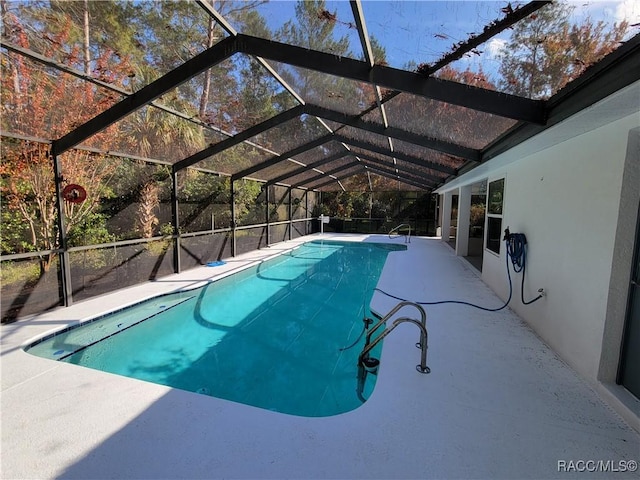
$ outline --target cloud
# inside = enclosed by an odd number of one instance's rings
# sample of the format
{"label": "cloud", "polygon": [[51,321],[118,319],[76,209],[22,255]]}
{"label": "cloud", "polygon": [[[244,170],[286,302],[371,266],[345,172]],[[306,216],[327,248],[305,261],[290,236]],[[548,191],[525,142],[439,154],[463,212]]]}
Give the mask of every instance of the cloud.
{"label": "cloud", "polygon": [[615,18],[617,22],[625,20],[631,24],[640,23],[640,3],[635,0],[623,0],[617,4],[615,12]]}
{"label": "cloud", "polygon": [[502,53],[506,46],[507,42],[506,40],[499,38],[492,38],[486,45],[485,52],[488,54],[489,58],[496,58]]}

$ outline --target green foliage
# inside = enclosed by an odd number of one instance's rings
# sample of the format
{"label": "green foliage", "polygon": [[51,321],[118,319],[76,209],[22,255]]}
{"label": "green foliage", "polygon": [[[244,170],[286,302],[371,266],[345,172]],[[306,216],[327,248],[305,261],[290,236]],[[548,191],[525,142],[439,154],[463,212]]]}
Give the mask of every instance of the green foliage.
{"label": "green foliage", "polygon": [[539,98],[548,96],[548,80],[542,71],[545,52],[544,42],[547,36],[563,30],[568,26],[568,17],[573,7],[566,4],[554,3],[540,9],[535,15],[526,18],[516,24],[513,28],[510,40],[501,57],[500,71],[504,79],[502,83],[504,88],[511,93],[532,98]]}
{"label": "green foliage", "polygon": [[277,34],[278,37],[293,44],[311,49],[323,51],[330,51],[337,55],[345,55],[349,48],[349,42],[347,37],[343,37],[339,39],[334,39],[333,34],[335,22],[330,19],[336,17],[336,12],[327,12],[330,14],[323,17],[321,13],[327,11],[325,0],[308,0],[306,1],[298,1],[295,8],[296,21],[290,20],[285,23],[282,28]]}
{"label": "green foliage", "polygon": [[[343,56],[350,56],[349,52],[350,48],[348,37],[335,38],[334,31],[336,23],[336,11],[328,12],[325,0],[310,0],[306,1],[297,1],[295,9],[296,20],[288,20],[276,34],[276,39],[295,45]],[[305,100],[314,102],[320,105],[330,105],[332,101],[339,101],[344,98],[357,99],[363,95],[363,91],[357,89],[355,82],[305,69],[296,70],[295,73],[287,69],[282,72],[284,77],[297,91]]]}
{"label": "green foliage", "polygon": [[375,64],[380,65],[387,66],[388,64],[386,57],[386,50],[380,42],[374,36],[370,36],[370,42]]}
{"label": "green foliage", "polygon": [[29,284],[33,284],[38,281],[41,272],[39,264],[37,262],[11,261],[6,261],[1,263],[0,272],[0,284],[6,287],[15,284],[22,285]]}
{"label": "green foliage", "polygon": [[482,204],[472,204],[470,208],[470,225],[473,226],[480,227],[484,226],[486,208],[484,203]]}
{"label": "green foliage", "polygon": [[320,216],[320,215],[331,216],[331,211],[328,205],[324,204],[318,204],[314,205],[311,212],[311,216],[312,218],[316,218]]}
{"label": "green foliage", "polygon": [[371,193],[367,192],[329,192],[323,194],[323,203],[313,207],[312,217],[316,217],[322,214],[334,217],[347,218],[376,218],[390,220],[397,218],[402,220],[411,218],[420,219],[432,219],[434,214],[433,210],[434,204],[430,195],[413,192],[392,191]]}
{"label": "green foliage", "polygon": [[240,94],[241,103],[243,112],[236,121],[239,129],[245,129],[249,127],[273,116],[278,112],[274,103],[274,92],[279,89],[279,85],[271,75],[266,73],[265,69],[256,61],[251,59],[241,71],[242,87]]}
{"label": "green foliage", "polygon": [[332,192],[323,194],[323,204],[320,209],[325,215],[334,216],[345,218],[369,218],[370,214],[370,201],[371,203],[370,193],[366,192],[359,192],[347,191],[345,192]]}
{"label": "green foliage", "polygon": [[178,197],[180,201],[189,202],[200,202],[204,200],[215,200],[219,202],[228,203],[230,192],[230,184],[229,177],[224,177],[187,168],[186,172],[180,172],[178,183]]}
{"label": "green foliage", "polygon": [[363,193],[352,193],[351,199],[352,209],[353,207],[352,216],[358,218],[366,218],[370,216],[370,193],[367,192]]}
{"label": "green foliage", "polygon": [[[127,150],[144,157],[160,159],[169,159],[178,160],[186,157],[204,147],[204,138],[202,129],[197,125],[174,115],[169,114],[156,108],[147,107],[139,110],[130,115],[127,122],[123,125],[121,134],[130,141],[131,147]],[[185,102],[181,102],[176,99],[171,104],[192,114],[195,113]]]}
{"label": "green foliage", "polygon": [[35,251],[35,246],[30,242],[26,240],[29,238],[29,230],[28,226],[17,212],[3,207],[0,212],[0,245],[2,254],[22,253],[31,251]]}
{"label": "green foliage", "polygon": [[255,181],[245,179],[236,182],[234,186],[235,196],[236,222],[240,225],[246,225],[265,222],[265,216],[266,208],[264,200],[260,200],[259,198],[263,192],[263,184]]}
{"label": "green foliage", "polygon": [[86,216],[81,223],[75,225],[68,231],[68,243],[69,247],[78,246],[97,245],[103,243],[107,243],[115,241],[115,236],[108,231],[106,222],[108,217],[101,213],[94,212]]}
{"label": "green foliage", "polygon": [[110,265],[113,265],[117,255],[116,250],[111,248],[98,248],[96,249],[79,251],[70,253],[70,262],[73,270],[86,271],[100,270]]}
{"label": "green foliage", "polygon": [[601,21],[595,23],[588,17],[579,25],[570,23],[570,15],[576,5],[556,2],[543,6],[535,15],[531,15],[514,25],[509,42],[501,55],[500,72],[503,78],[501,85],[505,92],[536,99],[541,99],[550,97],[570,81],[578,77],[587,67],[615,49],[624,36],[628,27],[626,22],[615,24],[609,28]]}
{"label": "green foliage", "polygon": [[178,198],[180,206],[180,231],[200,231],[210,229],[213,220],[216,228],[225,228],[229,226],[231,217],[230,198],[230,184],[229,177],[223,177],[191,169],[179,173],[178,182]]}
{"label": "green foliage", "polygon": [[[136,24],[137,12],[141,11],[140,6],[136,6],[131,2],[99,1],[101,2],[90,1],[87,3],[90,19],[90,41],[95,57],[99,49],[114,49],[122,56],[127,55],[142,58],[143,54],[136,45]],[[85,5],[83,1],[50,0],[51,10],[61,18],[67,17],[73,20],[72,24],[75,28],[72,34],[72,39],[78,42],[82,41],[82,29]],[[39,10],[33,9],[32,11],[37,14]],[[54,23],[51,28],[57,28]],[[43,20],[47,20],[46,16]]]}
{"label": "green foliage", "polygon": [[158,230],[160,235],[164,237],[172,236],[173,234],[173,227],[171,223],[162,223],[164,224],[160,225]]}
{"label": "green foliage", "polygon": [[387,203],[383,202],[379,200],[375,200],[372,204],[371,211],[371,218],[389,218],[391,215],[391,205]]}
{"label": "green foliage", "polygon": [[165,255],[168,251],[171,245],[172,245],[172,241],[170,237],[168,237],[162,240],[149,242],[145,244],[145,249],[152,255],[157,257],[158,256]]}

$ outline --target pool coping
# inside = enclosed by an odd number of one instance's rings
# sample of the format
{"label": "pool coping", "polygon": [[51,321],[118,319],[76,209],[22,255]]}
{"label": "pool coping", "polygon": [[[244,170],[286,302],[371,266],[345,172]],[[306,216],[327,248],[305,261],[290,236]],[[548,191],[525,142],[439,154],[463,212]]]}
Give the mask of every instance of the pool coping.
{"label": "pool coping", "polygon": [[[361,408],[332,417],[297,417],[35,357],[20,349],[31,339],[94,313],[150,297],[225,274],[226,269],[203,267],[2,326],[2,396],[2,478],[474,478],[564,478],[567,474],[557,469],[560,459],[630,459],[640,451],[640,437],[617,415],[509,309],[496,314],[468,312],[449,305],[428,310],[430,375],[414,372],[420,352],[413,347],[418,330],[402,327],[385,339],[378,379],[373,395]],[[478,302],[497,303],[501,300],[438,239],[412,238],[408,255],[390,254],[379,280],[381,287],[412,296],[464,294]],[[320,236],[313,235],[236,257],[223,266],[231,269],[243,263],[260,261]],[[324,234],[322,238],[356,241],[389,241],[385,236]],[[388,311],[393,302],[376,294],[371,305],[378,311]],[[638,478],[624,471],[616,478]]]}

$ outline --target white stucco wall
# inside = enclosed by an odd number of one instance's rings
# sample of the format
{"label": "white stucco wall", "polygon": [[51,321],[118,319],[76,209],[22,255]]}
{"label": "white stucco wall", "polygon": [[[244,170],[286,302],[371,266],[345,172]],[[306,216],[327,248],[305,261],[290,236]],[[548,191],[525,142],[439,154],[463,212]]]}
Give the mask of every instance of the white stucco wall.
{"label": "white stucco wall", "polygon": [[[597,378],[602,342],[624,164],[629,130],[638,125],[636,117],[628,117],[520,160],[492,174],[506,176],[503,225],[512,231],[525,233],[528,241],[527,274],[525,286],[525,299],[529,300],[534,297],[538,288],[543,287],[547,293],[546,297],[532,305],[524,306],[520,303],[520,275],[514,278],[514,297],[510,306],[553,348],[581,373],[592,379]],[[504,250],[500,258],[487,253],[483,267],[483,279],[506,299],[507,292]]]}
{"label": "white stucco wall", "polygon": [[[629,132],[640,125],[640,115],[636,107],[635,112],[595,128],[583,128],[584,118],[569,118],[563,125],[551,129],[494,159],[452,184],[441,188],[439,193],[485,178],[489,180],[506,177],[503,227],[526,235],[528,242],[525,299],[529,300],[536,296],[538,287],[544,288],[548,296],[527,307],[520,302],[520,274],[513,276],[513,298],[510,306],[567,362],[590,381],[596,384],[601,356],[618,216]],[[508,296],[504,244],[499,257],[485,249],[482,274],[482,279],[504,299]]]}

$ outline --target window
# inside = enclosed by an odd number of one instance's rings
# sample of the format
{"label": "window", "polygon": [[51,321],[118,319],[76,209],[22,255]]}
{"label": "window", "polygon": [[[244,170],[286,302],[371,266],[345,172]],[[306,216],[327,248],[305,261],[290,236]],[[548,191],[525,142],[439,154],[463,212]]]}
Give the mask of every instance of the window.
{"label": "window", "polygon": [[487,206],[487,219],[486,242],[486,248],[498,254],[500,253],[502,230],[503,199],[504,193],[504,178],[489,183]]}

